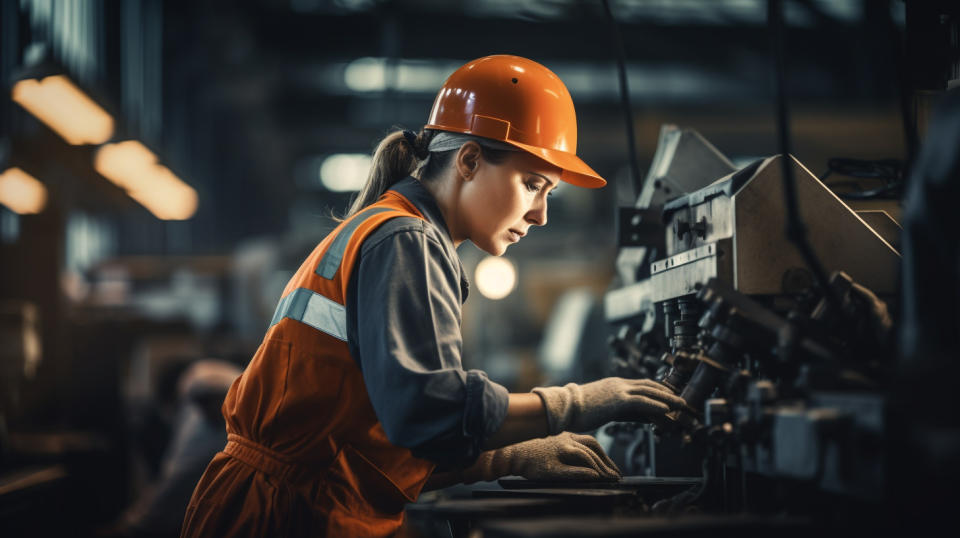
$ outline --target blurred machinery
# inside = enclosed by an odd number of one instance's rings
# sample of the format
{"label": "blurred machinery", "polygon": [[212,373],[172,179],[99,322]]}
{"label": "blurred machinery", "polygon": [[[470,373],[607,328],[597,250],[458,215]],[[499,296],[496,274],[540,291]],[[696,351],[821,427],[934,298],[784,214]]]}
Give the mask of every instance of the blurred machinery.
{"label": "blurred machinery", "polygon": [[[620,211],[622,252],[618,260],[619,285],[605,295],[605,316],[615,329],[611,341],[614,374],[629,377],[652,377],[665,384],[685,399],[689,407],[657,425],[611,424],[601,432],[627,474],[654,476],[703,476],[703,482],[687,491],[654,504],[654,511],[667,512],[697,508],[708,512],[798,512],[802,515],[828,516],[847,500],[856,506],[881,501],[884,494],[886,379],[892,361],[891,322],[886,303],[896,295],[900,257],[889,231],[898,227],[886,213],[868,215],[876,228],[842,201],[792,156],[786,157],[795,177],[796,200],[812,248],[831,277],[825,290],[784,235],[783,155],[762,159],[737,170],[697,133],[666,127],[661,135],[661,146],[635,208]],[[659,245],[639,252],[639,245]],[[803,507],[790,499],[803,498]]]}
{"label": "blurred machinery", "polygon": [[[617,281],[605,298],[605,317],[615,330],[610,340],[613,374],[657,379],[683,397],[689,407],[654,425],[610,424],[598,433],[627,474],[661,477],[700,476],[700,484],[652,504],[653,513],[690,512],[796,515],[824,530],[840,524],[854,531],[935,528],[952,513],[960,449],[955,402],[958,258],[953,220],[960,169],[956,142],[960,126],[955,2],[908,2],[904,56],[899,61],[906,162],[831,159],[825,176],[818,178],[791,155],[782,1],[767,1],[774,72],[779,154],[734,171],[725,158],[697,134],[666,126],[646,181],[635,178],[639,196],[634,207],[619,210]],[[848,199],[899,198],[906,184],[904,229],[885,211],[854,211],[822,182],[829,173],[885,179],[886,184],[872,190],[839,195]],[[927,126],[925,94],[942,98]],[[920,131],[928,133],[921,149]]]}

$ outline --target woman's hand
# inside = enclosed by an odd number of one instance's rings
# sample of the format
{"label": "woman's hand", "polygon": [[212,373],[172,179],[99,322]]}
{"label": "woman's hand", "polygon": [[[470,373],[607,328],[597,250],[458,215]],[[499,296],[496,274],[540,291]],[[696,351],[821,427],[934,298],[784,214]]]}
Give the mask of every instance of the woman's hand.
{"label": "woman's hand", "polygon": [[465,483],[494,480],[503,476],[517,475],[531,480],[612,481],[619,479],[622,475],[617,467],[605,453],[594,437],[563,432],[559,435],[522,442],[482,453],[474,465],[464,470],[462,476]]}
{"label": "woman's hand", "polygon": [[595,429],[608,422],[617,420],[650,421],[655,420],[673,410],[685,408],[685,402],[667,387],[649,379],[628,379],[612,377],[581,385],[571,383],[561,387],[537,387],[532,390],[542,398],[546,412],[549,432],[553,436],[564,431],[584,432]]}

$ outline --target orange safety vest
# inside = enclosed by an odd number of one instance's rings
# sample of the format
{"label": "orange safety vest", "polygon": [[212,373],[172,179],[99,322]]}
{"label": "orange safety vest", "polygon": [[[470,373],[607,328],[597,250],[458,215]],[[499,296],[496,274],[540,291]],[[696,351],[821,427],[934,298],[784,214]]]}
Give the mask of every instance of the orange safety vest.
{"label": "orange safety vest", "polygon": [[181,537],[242,536],[389,536],[402,526],[404,504],[415,501],[435,465],[413,456],[409,450],[391,444],[374,411],[358,365],[348,350],[345,307],[348,285],[364,239],[390,218],[405,217],[425,218],[410,201],[395,191],[387,191],[378,201],[343,222],[315,248],[285,288],[271,326],[244,374],[232,384],[222,409],[227,422],[228,444],[211,461],[192,495],[182,529]]}

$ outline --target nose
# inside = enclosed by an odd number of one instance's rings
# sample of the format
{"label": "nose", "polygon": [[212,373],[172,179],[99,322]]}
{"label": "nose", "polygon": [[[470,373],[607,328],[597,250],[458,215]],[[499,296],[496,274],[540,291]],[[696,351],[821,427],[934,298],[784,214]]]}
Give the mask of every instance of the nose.
{"label": "nose", "polygon": [[525,220],[532,225],[543,226],[547,224],[547,203],[546,196],[537,196],[534,201],[533,204],[525,216]]}

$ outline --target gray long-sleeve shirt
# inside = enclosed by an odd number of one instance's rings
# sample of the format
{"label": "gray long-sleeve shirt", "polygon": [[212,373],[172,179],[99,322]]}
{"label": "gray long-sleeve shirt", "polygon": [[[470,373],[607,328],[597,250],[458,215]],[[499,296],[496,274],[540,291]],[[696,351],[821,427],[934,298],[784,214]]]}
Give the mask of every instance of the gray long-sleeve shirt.
{"label": "gray long-sleeve shirt", "polygon": [[483,441],[500,427],[507,412],[508,392],[504,387],[489,380],[484,372],[476,370],[465,371],[462,366],[461,307],[468,294],[468,282],[440,210],[432,196],[416,179],[407,177],[391,188],[411,201],[426,218],[400,217],[389,220],[364,240],[350,283],[347,298],[348,345],[361,370],[375,411],[392,443],[411,449],[414,455],[445,465],[462,465],[472,462],[480,452]]}

